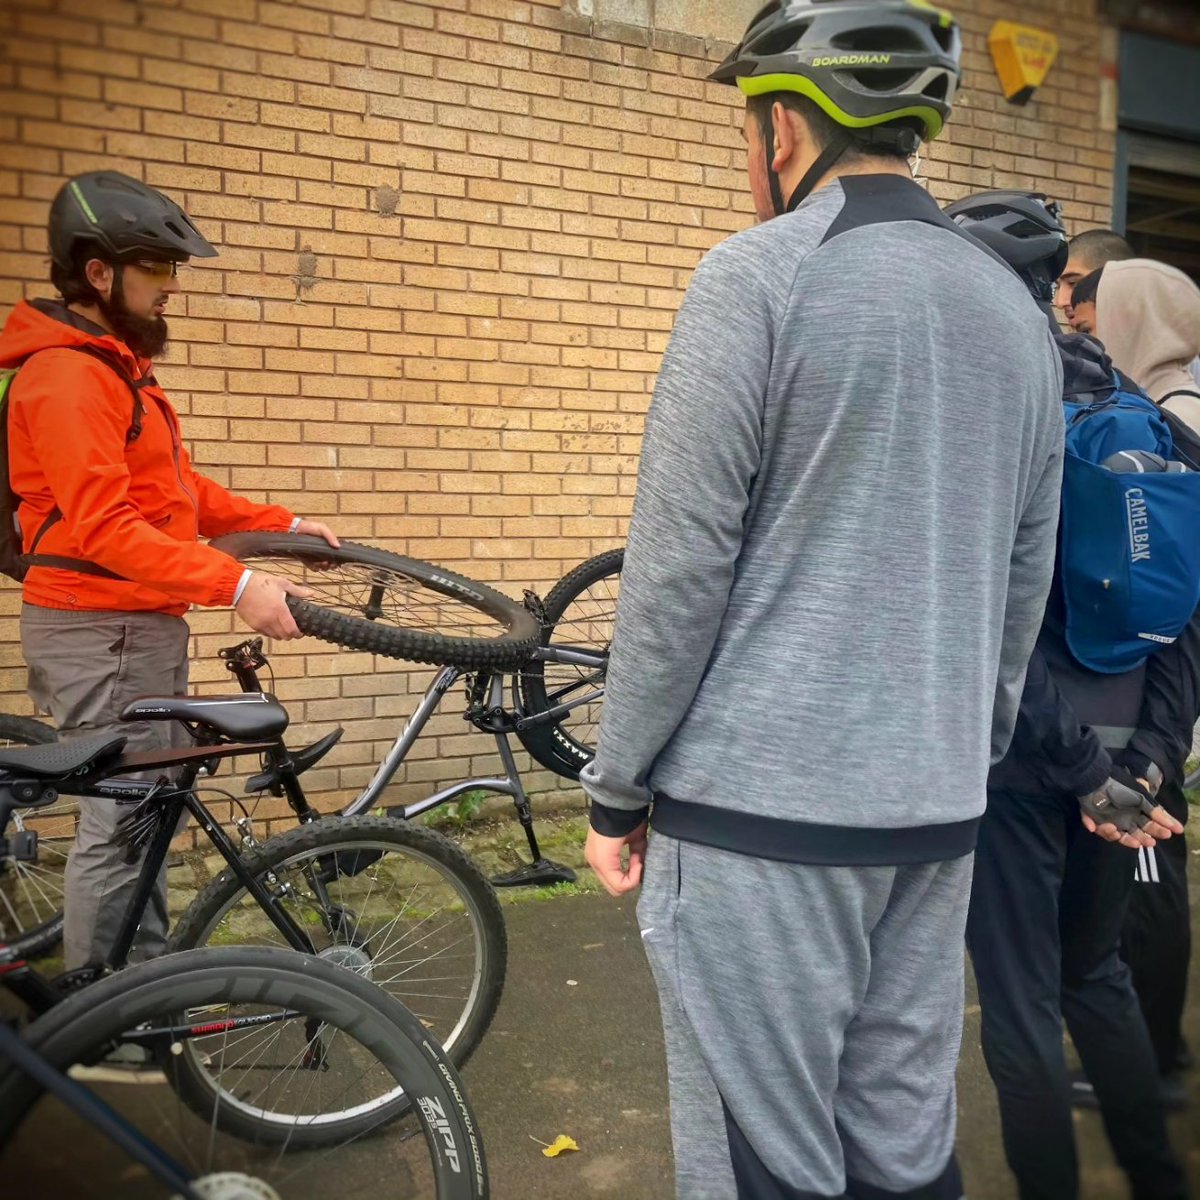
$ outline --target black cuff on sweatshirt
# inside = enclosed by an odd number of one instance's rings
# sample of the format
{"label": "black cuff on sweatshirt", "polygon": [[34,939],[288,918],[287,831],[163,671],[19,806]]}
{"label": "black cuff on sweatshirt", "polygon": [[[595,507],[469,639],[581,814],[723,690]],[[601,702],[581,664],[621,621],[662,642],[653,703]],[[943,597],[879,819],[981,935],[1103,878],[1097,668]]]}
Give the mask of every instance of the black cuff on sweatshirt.
{"label": "black cuff on sweatshirt", "polygon": [[1139,729],[1122,752],[1123,756],[1134,756],[1123,760],[1133,769],[1135,764],[1143,770],[1151,763],[1156,764],[1164,774],[1164,781],[1168,783],[1180,783],[1185,775],[1188,752],[1187,741],[1181,746],[1155,733]]}
{"label": "black cuff on sweatshirt", "polygon": [[1071,789],[1072,794],[1077,798],[1089,795],[1103,787],[1110,776],[1112,768],[1112,759],[1108,753],[1102,749],[1089,767],[1077,777]]}
{"label": "black cuff on sweatshirt", "polygon": [[593,799],[590,806],[590,827],[603,836],[612,837],[623,837],[630,833],[646,820],[649,813],[649,806],[634,810],[620,809],[604,805]]}
{"label": "black cuff on sweatshirt", "polygon": [[1153,761],[1150,757],[1145,754],[1127,747],[1118,752],[1113,756],[1115,765],[1124,767],[1136,778],[1148,778],[1148,773]]}

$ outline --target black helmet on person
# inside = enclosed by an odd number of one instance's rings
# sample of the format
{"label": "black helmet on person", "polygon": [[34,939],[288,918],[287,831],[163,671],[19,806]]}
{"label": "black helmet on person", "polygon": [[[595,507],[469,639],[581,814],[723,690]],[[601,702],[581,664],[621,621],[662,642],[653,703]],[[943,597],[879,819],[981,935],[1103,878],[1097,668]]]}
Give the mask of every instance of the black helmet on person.
{"label": "black helmet on person", "polygon": [[1068,257],[1068,238],[1060,217],[1061,207],[1042,193],[1007,190],[995,190],[977,193],[947,206],[944,212],[965,231],[989,247],[1016,271],[1036,300],[1047,302],[1053,299],[1056,282],[1066,265]]}
{"label": "black helmet on person", "polygon": [[50,209],[49,238],[51,257],[56,266],[69,272],[78,264],[80,247],[95,247],[95,255],[118,264],[142,257],[183,262],[190,257],[215,257],[218,251],[206,240],[183,210],[165,195],[139,181],[117,171],[95,171],[71,178],[58,192]]}
{"label": "black helmet on person", "polygon": [[[853,142],[913,154],[922,140],[935,139],[948,116],[960,78],[961,36],[951,15],[926,0],[772,0],[751,21],[741,41],[708,78],[736,86],[748,97],[791,91],[807,97],[846,132],[827,147],[806,174],[785,208],[791,212]],[[784,211],[778,180],[770,162],[772,136],[767,137],[768,172],[777,213]]]}

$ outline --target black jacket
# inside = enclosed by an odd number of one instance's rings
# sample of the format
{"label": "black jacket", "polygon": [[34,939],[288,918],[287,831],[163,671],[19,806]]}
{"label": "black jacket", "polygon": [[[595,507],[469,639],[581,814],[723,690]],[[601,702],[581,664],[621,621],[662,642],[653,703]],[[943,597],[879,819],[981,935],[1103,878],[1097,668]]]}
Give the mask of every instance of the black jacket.
{"label": "black jacket", "polygon": [[[1151,761],[1159,766],[1168,782],[1179,782],[1191,748],[1193,727],[1200,716],[1200,609],[1178,641],[1157,651],[1137,668],[1119,675],[1100,674],[1084,668],[1072,657],[1065,640],[1061,592],[1055,575],[1044,624],[1030,662],[1013,739],[1006,756],[991,769],[989,788],[1038,795],[1084,795],[1104,784],[1116,759],[1142,775]],[[1112,366],[1099,343],[1078,334],[1058,337],[1064,368],[1064,395],[1076,403],[1111,390]]]}

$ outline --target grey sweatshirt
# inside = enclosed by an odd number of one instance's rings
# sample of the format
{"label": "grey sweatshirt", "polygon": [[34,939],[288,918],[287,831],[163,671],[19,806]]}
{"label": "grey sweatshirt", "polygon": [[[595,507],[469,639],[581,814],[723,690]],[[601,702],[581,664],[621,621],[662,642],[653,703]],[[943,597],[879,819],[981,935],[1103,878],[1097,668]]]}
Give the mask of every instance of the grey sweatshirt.
{"label": "grey sweatshirt", "polygon": [[600,832],[627,833],[654,799],[653,826],[673,836],[790,862],[855,863],[935,861],[971,851],[990,767],[1009,744],[1026,666],[1043,614],[1054,559],[1063,435],[1061,366],[1042,314],[1015,275],[957,229],[917,185],[898,175],[845,177],[810,196],[795,212],[734,235],[704,257],[688,290],[663,361],[647,423],[596,758],[582,774]]}

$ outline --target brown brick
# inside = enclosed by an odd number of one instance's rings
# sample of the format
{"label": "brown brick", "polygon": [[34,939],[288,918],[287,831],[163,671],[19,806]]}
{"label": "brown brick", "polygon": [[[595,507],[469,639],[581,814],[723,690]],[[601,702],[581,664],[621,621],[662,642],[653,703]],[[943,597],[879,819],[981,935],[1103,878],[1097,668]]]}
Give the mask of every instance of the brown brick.
{"label": "brown brick", "polygon": [[[67,95],[84,99],[99,99],[101,92],[101,81],[98,76],[70,71],[55,71],[33,66],[21,66],[17,76],[21,90],[28,92],[43,93],[54,95]],[[5,82],[11,85],[11,78]]]}
{"label": "brown brick", "polygon": [[[45,295],[45,208],[66,172],[115,165],[179,195],[224,253],[188,271],[173,330],[177,344],[159,374],[179,404],[195,457],[215,479],[333,520],[341,532],[445,562],[511,590],[549,582],[590,552],[622,541],[631,509],[639,438],[658,367],[689,275],[706,249],[751,221],[738,95],[703,81],[721,46],[574,17],[556,0],[189,0],[162,6],[108,0],[21,0],[21,24],[0,66],[1,309],[25,295]],[[1065,201],[1072,230],[1108,221],[1113,137],[1095,129],[1097,30],[1082,0],[1051,0],[1035,15],[1061,36],[1064,58],[1030,105],[1018,111],[1000,98],[984,45],[996,0],[964,0],[966,88],[946,137],[929,148],[924,171],[940,201],[981,186],[1049,187]],[[312,778],[330,796],[359,787],[430,674],[339,652],[311,640],[275,648],[281,695],[295,704],[296,737],[323,732],[323,704],[363,700],[331,765]],[[395,789],[420,794],[457,771],[497,768],[453,715],[418,746],[413,775]],[[197,613],[197,680],[210,691],[227,686],[214,650],[236,638],[228,612]],[[0,704],[25,705],[16,649],[16,592],[0,596]],[[299,254],[308,247],[317,257],[315,286],[298,290]],[[380,211],[394,187],[394,216]]]}

